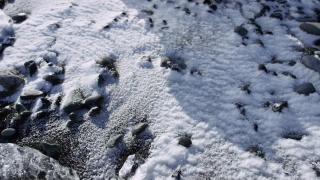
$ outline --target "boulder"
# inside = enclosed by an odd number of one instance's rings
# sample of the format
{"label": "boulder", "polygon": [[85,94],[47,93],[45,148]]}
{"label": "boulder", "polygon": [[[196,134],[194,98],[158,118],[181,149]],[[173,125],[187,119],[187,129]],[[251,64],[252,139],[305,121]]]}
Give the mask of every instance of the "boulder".
{"label": "boulder", "polygon": [[302,59],[302,64],[306,66],[308,68],[318,72],[319,74],[320,72],[320,60],[316,58],[313,56],[304,56]]}
{"label": "boulder", "polygon": [[302,30],[308,33],[308,34],[319,35],[320,35],[320,23],[312,22],[305,22],[303,23],[298,27]]}
{"label": "boulder", "polygon": [[304,83],[300,85],[295,88],[294,87],[294,92],[297,92],[299,94],[309,95],[310,94],[316,92],[316,90],[312,83]]}
{"label": "boulder", "polygon": [[16,89],[25,83],[24,78],[25,77],[18,72],[18,71],[11,69],[8,70],[0,71],[0,98],[2,98],[13,94],[14,92],[15,94]]}

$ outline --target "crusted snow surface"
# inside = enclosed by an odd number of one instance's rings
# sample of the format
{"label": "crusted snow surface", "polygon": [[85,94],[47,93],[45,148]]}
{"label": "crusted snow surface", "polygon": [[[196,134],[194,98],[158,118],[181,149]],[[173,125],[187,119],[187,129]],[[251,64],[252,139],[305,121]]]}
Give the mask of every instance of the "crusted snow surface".
{"label": "crusted snow surface", "polygon": [[[62,92],[66,98],[75,88],[81,88],[86,97],[96,94],[103,94],[105,99],[102,113],[94,118],[85,117],[83,123],[77,127],[78,146],[71,151],[80,152],[84,149],[90,151],[84,168],[79,169],[77,173],[84,179],[104,179],[116,177],[119,169],[127,156],[125,152],[137,142],[131,134],[131,128],[145,118],[149,125],[141,139],[147,147],[146,156],[131,179],[170,179],[178,167],[181,172],[182,179],[317,179],[314,169],[319,167],[320,148],[319,93],[314,93],[307,96],[297,94],[293,91],[294,87],[306,82],[311,82],[316,90],[320,90],[319,74],[305,67],[299,62],[306,53],[295,50],[301,48],[301,42],[311,46],[316,36],[307,34],[298,28],[299,23],[292,19],[281,20],[268,17],[272,11],[279,9],[294,16],[295,6],[301,6],[306,9],[320,5],[314,1],[304,0],[287,2],[291,7],[283,6],[277,2],[265,1],[273,10],[256,20],[263,31],[272,31],[273,35],[268,34],[260,35],[254,32],[255,26],[248,23],[255,13],[260,11],[262,5],[254,0],[223,1],[215,12],[209,13],[210,8],[200,1],[130,0],[97,0],[93,1],[81,0],[59,0],[53,1],[17,0],[12,4],[8,4],[4,10],[8,15],[23,10],[29,13],[27,20],[20,24],[14,24],[16,43],[4,51],[0,70],[11,68],[22,68],[25,61],[34,60],[40,66],[36,76],[27,77],[27,82],[22,91],[36,89],[50,91],[49,98],[54,99]],[[95,59],[107,55],[115,59],[120,79],[109,78],[103,87],[98,86],[98,76],[104,70],[95,63]],[[63,85],[52,86],[41,78],[55,70],[43,60],[44,56],[66,67]],[[179,58],[185,62],[188,68],[179,72],[160,67],[161,56]],[[65,130],[68,118],[61,109],[60,118],[51,125],[44,124],[50,131]],[[281,101],[288,101],[288,107],[279,112],[273,112],[271,108],[262,108],[265,100],[272,104]],[[116,148],[106,148],[106,143],[113,135],[124,133],[123,141]],[[185,135],[192,138],[191,148],[186,148],[178,144],[178,137]],[[241,25],[248,30],[248,39],[244,39],[234,32],[234,28]],[[247,151],[249,147],[258,147],[264,152],[264,159]],[[277,71],[278,77],[258,70],[258,64],[265,64],[267,69]],[[281,138],[288,133],[303,135],[300,141]],[[235,105],[236,101],[244,106],[245,113],[241,114]],[[268,62],[274,57],[284,62],[273,64]],[[286,64],[292,59],[298,63],[293,67]],[[245,85],[249,85],[250,94],[240,88]],[[296,79],[281,73],[288,72],[295,75]],[[255,43],[258,38],[263,42],[263,46]],[[254,124],[258,125],[258,131],[253,130]],[[201,73],[191,74],[190,69]],[[17,100],[17,96],[11,96],[13,101]],[[145,61],[148,56],[151,62]]]}

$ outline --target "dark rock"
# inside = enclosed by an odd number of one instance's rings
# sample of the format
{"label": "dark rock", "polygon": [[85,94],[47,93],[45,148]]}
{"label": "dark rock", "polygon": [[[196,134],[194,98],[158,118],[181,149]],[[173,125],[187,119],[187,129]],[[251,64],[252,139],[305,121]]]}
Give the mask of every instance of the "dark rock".
{"label": "dark rock", "polygon": [[213,4],[209,6],[212,10],[216,11],[217,10],[217,6]]}
{"label": "dark rock", "polygon": [[14,23],[21,23],[27,19],[27,14],[25,13],[20,13],[11,17]]}
{"label": "dark rock", "polygon": [[306,22],[304,23],[303,23],[298,27],[302,30],[309,34],[318,35],[320,35],[320,23],[310,22]]}
{"label": "dark rock", "polygon": [[94,107],[92,108],[91,108],[88,114],[90,117],[93,117],[99,114],[100,114],[101,110],[99,107]]}
{"label": "dark rock", "polygon": [[295,88],[294,87],[294,92],[296,92],[300,94],[308,95],[312,93],[316,92],[316,90],[313,85],[312,83],[306,83],[302,84],[298,86]]}
{"label": "dark rock", "polygon": [[262,157],[260,158],[265,158],[265,154],[264,153],[259,147],[253,146],[251,148],[250,146],[247,150],[247,151],[256,155],[257,156]]}
{"label": "dark rock", "polygon": [[275,12],[271,14],[270,17],[272,18],[276,18],[282,20],[283,20],[283,17],[281,13],[280,13]]}
{"label": "dark rock", "polygon": [[31,76],[36,72],[38,68],[35,62],[36,61],[29,61],[25,63],[24,64],[24,65],[26,69],[28,74]]}
{"label": "dark rock", "polygon": [[31,91],[24,92],[20,97],[21,100],[33,100],[44,95],[45,94],[41,91],[35,90],[29,90]]}
{"label": "dark rock", "polygon": [[161,58],[161,62],[160,66],[162,67],[171,68],[172,70],[181,71],[182,69],[186,69],[187,67],[186,65],[182,60],[171,58],[164,56],[162,57]]}
{"label": "dark rock", "polygon": [[318,19],[316,18],[311,17],[307,16],[308,17],[304,17],[296,18],[297,23],[298,22],[318,22]]}
{"label": "dark rock", "polygon": [[261,64],[259,64],[258,69],[260,71],[266,71],[264,72],[268,73],[267,68],[266,69],[265,65]]}
{"label": "dark rock", "polygon": [[116,69],[115,60],[114,60],[110,57],[106,56],[102,56],[104,57],[101,57],[97,59],[96,58],[96,63],[100,65],[102,67],[107,68],[114,77],[118,78],[119,76],[119,75]]}
{"label": "dark rock", "polygon": [[132,135],[138,135],[144,131],[148,126],[148,124],[146,123],[141,123],[137,124],[137,125],[133,127],[131,133],[132,131]]}
{"label": "dark rock", "polygon": [[151,10],[142,10],[140,11],[149,15],[153,15],[154,12]]}
{"label": "dark rock", "polygon": [[74,111],[78,110],[82,108],[84,104],[83,103],[84,97],[81,90],[79,89],[75,89],[77,90],[73,90],[70,94],[63,108],[63,109],[66,113],[70,113]]}
{"label": "dark rock", "polygon": [[263,107],[265,108],[268,108],[270,105],[270,103],[271,102],[267,101],[263,103]]}
{"label": "dark rock", "polygon": [[269,63],[274,64],[283,64],[283,61],[278,60],[274,59],[276,60],[273,60]]}
{"label": "dark rock", "polygon": [[302,135],[290,134],[286,134],[282,136],[283,138],[288,139],[298,140],[298,141],[302,139]]}
{"label": "dark rock", "polygon": [[23,75],[21,75],[18,71],[12,69],[8,70],[0,71],[0,98],[2,98],[13,94],[14,92],[15,94],[16,89],[25,83]]}
{"label": "dark rock", "polygon": [[288,107],[288,103],[285,101],[281,101],[276,103],[272,106],[272,110],[275,112],[281,112],[283,108],[287,108]]}
{"label": "dark rock", "polygon": [[27,111],[27,108],[19,102],[17,102],[14,106],[15,110],[20,113],[24,111]]}
{"label": "dark rock", "polygon": [[320,46],[320,39],[318,39],[314,41],[313,44],[317,46]]}
{"label": "dark rock", "polygon": [[105,80],[102,74],[101,73],[98,77],[98,85],[99,87],[103,86],[103,85],[105,81]]}
{"label": "dark rock", "polygon": [[49,116],[47,115],[51,114],[47,111],[40,111],[36,113],[36,115],[37,119],[41,119],[47,117]]}
{"label": "dark rock", "polygon": [[191,14],[190,9],[186,8],[184,8],[181,10],[187,13],[187,14]]}
{"label": "dark rock", "polygon": [[274,76],[277,76],[277,73],[274,71],[270,71],[270,74]]}
{"label": "dark rock", "polygon": [[272,35],[274,34],[270,31],[266,31],[265,34]]}
{"label": "dark rock", "polygon": [[203,3],[204,4],[210,5],[212,3],[211,0],[204,0]]}
{"label": "dark rock", "polygon": [[302,59],[302,64],[303,64],[308,68],[318,72],[319,74],[320,72],[320,60],[316,58],[313,56],[304,56]]}
{"label": "dark rock", "polygon": [[236,28],[235,26],[234,33],[236,33],[243,37],[247,35],[248,34],[248,30],[240,26],[237,26]]}
{"label": "dark rock", "polygon": [[282,72],[283,75],[292,77],[292,78],[296,79],[296,76],[288,72]]}
{"label": "dark rock", "polygon": [[288,62],[289,67],[290,66],[294,66],[296,63],[296,62],[292,60]]}
{"label": "dark rock", "polygon": [[68,115],[69,119],[73,122],[76,122],[77,121],[77,117],[76,113],[73,112]]}
{"label": "dark rock", "polygon": [[24,111],[20,113],[20,118],[18,115],[17,118],[19,121],[21,117],[22,120],[24,120],[31,116],[32,112],[28,111]]}
{"label": "dark rock", "polygon": [[49,82],[53,85],[57,85],[63,83],[63,80],[59,78],[60,77],[54,74],[50,74],[52,75],[46,75],[42,78],[45,80]]}
{"label": "dark rock", "polygon": [[117,134],[119,135],[116,135],[110,138],[107,143],[106,146],[107,148],[111,148],[117,146],[121,141],[123,137],[123,135],[121,134]]}
{"label": "dark rock", "polygon": [[248,85],[245,85],[242,87],[241,88],[242,91],[245,91],[249,94],[251,94],[251,91],[249,89],[250,84],[246,84]]}
{"label": "dark rock", "polygon": [[42,142],[41,145],[43,149],[46,153],[46,155],[50,156],[50,157],[54,156],[60,152],[60,146],[56,144],[52,144],[44,142]]}
{"label": "dark rock", "polygon": [[240,110],[240,114],[245,115],[245,109],[243,105],[239,103],[235,103],[236,107]]}
{"label": "dark rock", "polygon": [[192,142],[190,138],[184,136],[180,136],[182,137],[179,137],[179,142],[178,143],[183,146],[187,148],[191,146],[192,144]]}
{"label": "dark rock", "polygon": [[259,12],[254,14],[254,18],[256,19],[263,16],[263,13]]}
{"label": "dark rock", "polygon": [[272,10],[271,9],[270,7],[264,4],[263,3],[263,7],[260,11],[260,13],[264,14],[265,13],[268,11]]}
{"label": "dark rock", "polygon": [[8,129],[4,129],[1,133],[1,137],[9,137],[13,136],[16,132],[16,130],[12,128],[6,128]]}
{"label": "dark rock", "polygon": [[49,100],[45,98],[42,98],[40,99],[42,104],[41,108],[44,109],[48,108],[48,106],[49,108],[51,104],[51,100],[50,102]]}
{"label": "dark rock", "polygon": [[255,122],[253,125],[254,131],[258,132],[256,131],[258,131],[258,126]]}
{"label": "dark rock", "polygon": [[103,97],[102,95],[95,95],[93,96],[87,97],[84,102],[85,106],[89,108],[97,106],[99,107],[102,103],[104,98]]}

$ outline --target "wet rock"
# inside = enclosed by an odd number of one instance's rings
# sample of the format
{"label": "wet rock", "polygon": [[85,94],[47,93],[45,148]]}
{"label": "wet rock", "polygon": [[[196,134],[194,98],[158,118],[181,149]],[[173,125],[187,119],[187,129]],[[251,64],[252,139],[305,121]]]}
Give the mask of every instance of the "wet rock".
{"label": "wet rock", "polygon": [[320,35],[320,23],[310,22],[306,22],[304,23],[303,23],[298,27],[302,30],[309,34],[318,35]]}
{"label": "wet rock", "polygon": [[138,135],[142,133],[148,126],[148,124],[146,123],[140,123],[138,124],[132,128],[132,132],[131,130],[132,135]]}
{"label": "wet rock", "polygon": [[24,64],[24,65],[28,74],[31,76],[33,76],[33,75],[37,70],[38,68],[35,62],[36,61],[29,61],[25,63]]}
{"label": "wet rock", "polygon": [[260,71],[266,71],[264,72],[268,73],[267,68],[266,69],[265,65],[261,64],[259,64],[258,69]]}
{"label": "wet rock", "polygon": [[286,134],[282,136],[283,138],[288,139],[298,140],[298,141],[302,139],[302,135],[290,134]]}
{"label": "wet rock", "polygon": [[88,97],[87,97],[84,102],[85,106],[89,108],[91,108],[97,106],[99,107],[102,103],[104,98],[103,97],[102,95],[96,95]]}
{"label": "wet rock", "polygon": [[19,73],[18,71],[11,69],[8,70],[0,71],[0,98],[2,98],[14,94],[18,87],[20,87],[25,82],[24,80],[24,76]]}
{"label": "wet rock", "polygon": [[63,81],[64,80],[60,79],[60,77],[54,74],[49,74],[51,75],[46,75],[42,78],[45,80],[49,82],[53,85],[57,85],[63,83]]}
{"label": "wet rock", "polygon": [[104,56],[102,57],[101,57],[97,59],[96,58],[96,63],[100,65],[100,66],[108,69],[113,76],[117,78],[118,76],[119,78],[119,75],[116,69],[115,62],[115,60],[108,56]]}
{"label": "wet rock", "polygon": [[265,158],[265,154],[264,153],[259,147],[253,146],[251,147],[250,147],[246,150],[249,152],[255,154],[255,155],[260,157],[261,158]]}
{"label": "wet rock", "polygon": [[271,18],[275,18],[281,20],[283,20],[283,17],[281,13],[280,13],[275,12],[270,15]]}
{"label": "wet rock", "polygon": [[44,95],[44,92],[36,90],[29,90],[31,91],[27,91],[23,93],[20,97],[21,100],[33,100]]}
{"label": "wet rock", "polygon": [[294,66],[296,63],[296,62],[292,60],[288,62],[289,67],[290,66]]}
{"label": "wet rock", "polygon": [[16,130],[12,128],[8,128],[4,129],[1,133],[1,137],[9,137],[13,136],[16,132]]}
{"label": "wet rock", "polygon": [[287,108],[288,107],[288,103],[285,101],[281,101],[276,103],[272,106],[272,110],[275,112],[281,112],[283,108]]}
{"label": "wet rock", "polygon": [[309,95],[310,94],[316,92],[316,90],[312,83],[304,83],[300,85],[295,88],[294,87],[294,92],[297,92],[299,94]]}
{"label": "wet rock", "polygon": [[50,156],[51,157],[57,155],[60,151],[60,146],[56,144],[51,144],[46,142],[42,142],[41,145],[43,149],[46,153],[46,155]]}
{"label": "wet rock", "polygon": [[119,135],[116,135],[110,138],[107,143],[106,146],[107,148],[111,148],[117,146],[121,141],[123,137],[123,135],[121,134],[117,134]]}
{"label": "wet rock", "polygon": [[21,23],[26,20],[28,16],[27,15],[26,13],[20,13],[18,14],[17,14],[11,17],[13,21],[13,22],[18,24]]}
{"label": "wet rock", "polygon": [[168,56],[164,56],[162,57],[161,58],[161,62],[160,66],[162,67],[171,68],[173,70],[180,71],[187,68],[186,64],[181,60],[167,57]]}
{"label": "wet rock", "polygon": [[81,109],[83,107],[84,103],[83,104],[84,97],[81,90],[80,89],[76,89],[72,91],[69,96],[63,108],[63,109],[66,113],[70,113],[77,110]]}
{"label": "wet rock", "polygon": [[187,148],[191,146],[192,144],[192,142],[190,138],[183,136],[181,137],[179,137],[179,142],[178,143],[183,146]]}
{"label": "wet rock", "polygon": [[237,26],[236,28],[235,26],[234,33],[236,33],[243,37],[247,35],[248,34],[248,30],[240,26]]}
{"label": "wet rock", "polygon": [[311,69],[320,73],[320,60],[316,58],[313,56],[304,56],[302,59],[302,64],[306,66],[307,68]]}

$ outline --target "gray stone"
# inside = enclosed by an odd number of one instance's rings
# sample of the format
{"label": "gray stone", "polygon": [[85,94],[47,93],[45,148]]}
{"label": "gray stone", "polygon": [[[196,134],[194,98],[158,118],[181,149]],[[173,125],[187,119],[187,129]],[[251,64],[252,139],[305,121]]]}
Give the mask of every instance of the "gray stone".
{"label": "gray stone", "polygon": [[148,124],[146,123],[141,123],[137,124],[137,125],[133,127],[131,133],[132,131],[132,135],[138,135],[144,131],[148,126]]}
{"label": "gray stone", "polygon": [[50,74],[52,75],[46,75],[42,78],[45,80],[49,82],[53,85],[55,85],[63,83],[63,81],[64,80],[60,79],[60,77],[54,74]]}
{"label": "gray stone", "polygon": [[103,100],[104,99],[102,95],[96,95],[88,97],[87,97],[84,102],[85,106],[87,106],[89,108],[97,106],[100,106],[102,104]]}
{"label": "gray stone", "polygon": [[56,144],[52,144],[44,142],[42,142],[41,145],[43,149],[46,153],[46,155],[50,156],[50,157],[54,156],[60,152],[60,146]]}
{"label": "gray stone", "polygon": [[28,110],[27,109],[27,108],[19,102],[18,102],[14,105],[14,109],[15,108],[17,112],[21,113]]}
{"label": "gray stone", "polygon": [[300,85],[295,88],[294,87],[294,92],[296,92],[300,94],[308,95],[312,93],[316,92],[316,90],[312,83],[304,83]]}
{"label": "gray stone", "polygon": [[192,142],[190,138],[183,136],[181,137],[179,137],[179,142],[178,143],[183,146],[187,148],[191,146],[192,144]]}
{"label": "gray stone", "polygon": [[24,78],[25,77],[18,72],[18,71],[11,69],[9,70],[0,71],[0,98],[2,98],[13,94],[16,90],[19,87],[23,84],[25,83]]}
{"label": "gray stone", "polygon": [[20,97],[21,100],[33,100],[44,95],[44,92],[36,90],[29,90],[31,91],[24,92]]}
{"label": "gray stone", "polygon": [[276,103],[272,106],[272,110],[275,112],[281,112],[283,108],[288,107],[288,103],[285,101],[281,101]]}
{"label": "gray stone", "polygon": [[270,17],[272,18],[276,18],[282,20],[283,20],[283,17],[281,13],[275,12],[271,14]]}
{"label": "gray stone", "polygon": [[303,23],[298,27],[302,30],[308,33],[308,34],[319,35],[320,35],[320,23],[312,22],[307,22]]}
{"label": "gray stone", "polygon": [[107,143],[106,145],[109,149],[110,148],[117,146],[121,141],[123,137],[123,135],[121,134],[117,134],[119,135],[116,135],[110,138]]}
{"label": "gray stone", "polygon": [[307,68],[311,69],[320,73],[320,60],[316,58],[313,56],[304,56],[302,59],[302,64],[304,64]]}
{"label": "gray stone", "polygon": [[238,34],[243,37],[247,35],[248,34],[248,30],[240,26],[236,26],[238,27],[235,27],[234,32]]}
{"label": "gray stone", "polygon": [[162,67],[171,68],[173,70],[179,71],[183,69],[186,69],[187,67],[185,63],[181,60],[167,57],[168,56],[163,56],[162,58],[161,56],[161,61],[160,66]]}
{"label": "gray stone", "polygon": [[84,97],[81,90],[79,89],[75,89],[77,90],[73,90],[70,94],[63,108],[63,109],[66,113],[70,113],[74,111],[78,110],[82,108],[84,104],[83,103]]}
{"label": "gray stone", "polygon": [[1,137],[9,137],[13,136],[16,132],[16,130],[12,128],[8,128],[4,129],[1,133]]}

